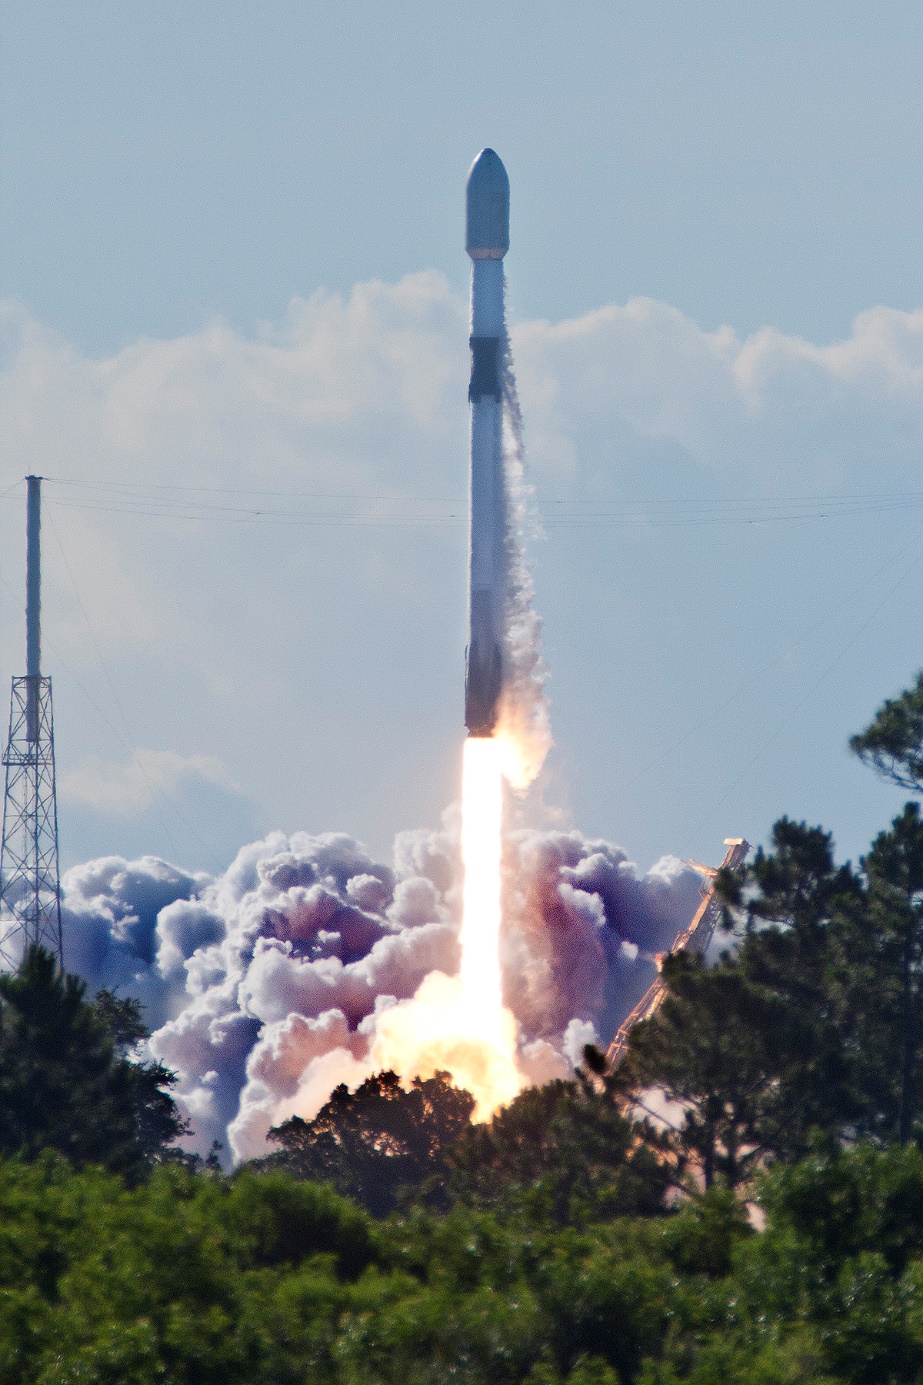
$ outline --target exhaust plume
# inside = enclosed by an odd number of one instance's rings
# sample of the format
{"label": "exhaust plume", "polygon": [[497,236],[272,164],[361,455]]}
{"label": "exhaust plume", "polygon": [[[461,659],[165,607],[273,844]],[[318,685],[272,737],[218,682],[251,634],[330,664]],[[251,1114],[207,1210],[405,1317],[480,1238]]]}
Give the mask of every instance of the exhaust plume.
{"label": "exhaust plume", "polygon": [[[357,840],[343,834],[274,833],[243,848],[227,870],[216,876],[182,870],[156,858],[104,858],[69,870],[63,880],[65,966],[84,975],[93,989],[111,985],[142,1000],[152,1036],[149,1052],[179,1073],[178,1100],[195,1128],[188,1146],[206,1154],[217,1138],[239,1159],[266,1153],[266,1130],[295,1113],[310,1118],[340,1081],[354,1087],[370,1072],[394,1064],[407,1077],[446,1066],[477,1095],[480,1072],[487,1071],[485,1090],[497,1090],[507,1078],[485,1069],[474,1048],[466,1071],[458,1047],[447,1055],[436,1022],[450,1010],[445,997],[460,994],[461,844],[457,810],[451,810],[440,829],[405,832],[396,838],[392,864],[377,862]],[[642,875],[617,846],[579,834],[528,830],[509,834],[502,857],[503,921],[500,936],[501,1000],[516,1024],[514,1087],[568,1074],[589,1040],[605,1043],[656,975],[655,958],[690,920],[699,901],[700,877],[672,856]],[[405,1047],[404,1023],[410,1003],[428,1007],[431,1017],[426,1042],[422,1024]]]}
{"label": "exhaust plume", "polygon": [[548,701],[545,687],[548,671],[542,658],[540,642],[542,622],[534,607],[534,585],[526,554],[526,537],[540,532],[533,509],[533,491],[527,480],[523,423],[508,332],[505,320],[501,342],[501,383],[503,403],[503,454],[506,510],[506,588],[504,642],[504,677],[496,735],[504,748],[503,772],[514,789],[523,790],[536,779],[552,743]]}

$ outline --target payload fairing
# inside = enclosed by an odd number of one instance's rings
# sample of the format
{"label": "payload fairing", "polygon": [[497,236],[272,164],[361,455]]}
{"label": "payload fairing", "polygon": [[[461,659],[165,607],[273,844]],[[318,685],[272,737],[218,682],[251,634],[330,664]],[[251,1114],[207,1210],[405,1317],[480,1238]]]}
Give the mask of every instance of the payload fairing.
{"label": "payload fairing", "polygon": [[501,378],[505,331],[503,258],[509,246],[509,182],[503,163],[492,149],[484,149],[473,163],[467,182],[466,213],[466,250],[472,261],[470,348],[472,360],[469,399],[471,408],[469,544],[469,636],[466,667],[465,723],[471,736],[490,737],[495,731],[503,682],[503,634],[507,578],[507,515],[502,446],[503,391]]}

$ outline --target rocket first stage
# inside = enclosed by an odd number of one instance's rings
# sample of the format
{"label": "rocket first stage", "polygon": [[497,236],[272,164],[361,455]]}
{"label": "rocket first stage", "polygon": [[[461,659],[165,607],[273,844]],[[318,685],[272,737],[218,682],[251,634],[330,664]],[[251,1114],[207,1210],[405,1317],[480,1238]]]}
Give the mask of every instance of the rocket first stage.
{"label": "rocket first stage", "polygon": [[466,202],[466,250],[472,261],[470,348],[472,359],[469,399],[471,407],[469,545],[469,634],[466,668],[465,723],[471,737],[491,737],[496,725],[503,678],[503,628],[506,597],[506,534],[507,514],[502,451],[502,393],[501,372],[504,337],[504,289],[503,258],[509,246],[509,183],[505,167],[496,153],[488,147],[477,156],[468,175]]}

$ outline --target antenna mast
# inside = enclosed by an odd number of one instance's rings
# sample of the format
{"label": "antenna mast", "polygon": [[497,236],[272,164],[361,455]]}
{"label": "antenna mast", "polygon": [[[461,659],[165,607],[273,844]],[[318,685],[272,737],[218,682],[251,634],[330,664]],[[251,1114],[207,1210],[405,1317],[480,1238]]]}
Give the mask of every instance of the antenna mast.
{"label": "antenna mast", "polygon": [[41,567],[40,562],[41,478],[28,476],[27,493],[26,676],[12,678],[9,740],[2,761],[6,771],[0,862],[0,967],[17,968],[28,945],[42,944],[62,963],[60,884],[51,679],[41,675]]}

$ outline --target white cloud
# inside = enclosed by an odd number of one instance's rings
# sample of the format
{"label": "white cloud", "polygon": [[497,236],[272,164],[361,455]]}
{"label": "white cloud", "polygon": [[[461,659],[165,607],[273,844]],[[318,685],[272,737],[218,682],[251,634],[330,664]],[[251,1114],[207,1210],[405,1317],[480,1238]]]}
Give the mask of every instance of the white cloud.
{"label": "white cloud", "polygon": [[[193,486],[275,485],[365,496],[370,480],[391,489],[445,490],[445,443],[464,435],[465,305],[437,272],[422,272],[393,283],[358,284],[348,297],[320,292],[306,300],[293,299],[285,322],[248,338],[219,323],[176,340],[141,340],[108,359],[84,358],[16,305],[0,305],[5,350],[0,392],[10,476],[34,471],[115,485],[123,481]],[[831,422],[861,413],[870,418],[923,420],[923,313],[877,307],[858,314],[849,338],[820,346],[766,327],[743,339],[729,326],[706,332],[675,307],[640,297],[554,324],[536,320],[515,326],[514,344],[533,460],[574,460],[574,439],[600,420],[618,421],[640,437],[671,439],[707,461],[725,458],[729,440],[811,415]],[[55,490],[53,498],[72,500],[80,493]],[[107,534],[117,527],[107,519],[98,523]],[[104,503],[83,493],[85,503]]]}
{"label": "white cloud", "polygon": [[[5,439],[0,491],[31,470],[82,485],[48,484],[44,622],[56,683],[62,772],[70,799],[123,815],[149,800],[148,777],[194,774],[214,779],[218,760],[254,801],[261,825],[341,825],[380,844],[403,825],[431,821],[455,790],[450,734],[457,723],[463,630],[467,308],[443,276],[428,272],[294,301],[284,321],[247,336],[219,322],[176,340],[141,340],[105,360],[88,358],[13,305],[0,310],[0,424]],[[745,338],[726,325],[710,332],[668,304],[635,298],[569,320],[517,324],[514,343],[530,460],[539,478],[606,498],[665,494],[648,479],[658,465],[694,489],[705,474],[719,496],[915,488],[923,430],[923,313],[876,307],[860,314],[842,342],[812,343],[767,327]],[[0,537],[8,565],[0,592],[0,663],[11,671],[21,664],[22,494],[0,501]],[[110,730],[63,677],[72,667],[113,723],[127,721],[133,742],[197,746],[201,762],[111,765]],[[574,544],[574,592],[595,583],[594,607],[621,609],[625,584],[582,563]],[[587,601],[568,603],[574,649],[603,647]],[[579,739],[587,719],[575,712],[568,731],[575,756],[595,753]],[[636,620],[644,624],[669,597],[654,586]],[[59,534],[89,619],[92,639],[57,545]],[[605,649],[586,675],[604,685]],[[278,511],[270,524],[239,513],[254,509]],[[125,719],[109,707],[107,685],[116,690]],[[763,589],[747,594],[756,611]]]}
{"label": "white cloud", "polygon": [[59,788],[63,797],[105,813],[130,814],[143,812],[158,800],[160,796],[173,794],[185,780],[199,779],[232,792],[240,792],[224,765],[217,757],[205,755],[184,756],[171,750],[138,750],[124,763],[108,762],[93,757],[61,778]]}
{"label": "white cloud", "polygon": [[[238,487],[357,497],[360,515],[375,517],[385,497],[421,490],[420,458],[426,458],[422,489],[445,495],[445,442],[456,431],[463,438],[465,310],[440,275],[428,271],[393,284],[359,284],[347,298],[319,292],[308,300],[293,300],[285,323],[248,339],[219,322],[178,340],[141,340],[103,361],[85,357],[35,321],[19,304],[0,304],[0,408],[5,440],[4,484],[32,471],[52,478],[44,493],[51,519],[66,535],[65,549],[101,643],[109,648],[179,646],[201,662],[201,621],[189,616],[190,579],[203,544],[237,542],[245,530],[221,528],[259,505],[234,493]],[[74,658],[94,659],[53,533],[46,544],[47,578],[56,599],[47,601],[50,637]],[[294,499],[265,497],[261,506],[293,514]],[[165,509],[175,518],[165,552],[163,526],[154,517]],[[209,502],[211,527],[195,523],[196,501]],[[125,485],[148,487],[142,496]],[[205,487],[177,494],[174,487]]]}
{"label": "white cloud", "polygon": [[729,326],[706,332],[678,310],[657,301],[639,298],[556,324],[530,322],[515,329],[514,347],[528,421],[532,457],[560,470],[575,465],[575,439],[607,429],[610,435],[669,440],[709,465],[735,465],[750,473],[762,472],[767,446],[784,455],[794,446],[803,481],[816,481],[820,474],[809,456],[818,422],[828,429],[828,443],[843,442],[843,428],[859,420],[868,428],[923,427],[923,311],[907,312],[877,306],[858,315],[848,339],[820,346],[767,327],[742,340]]}

